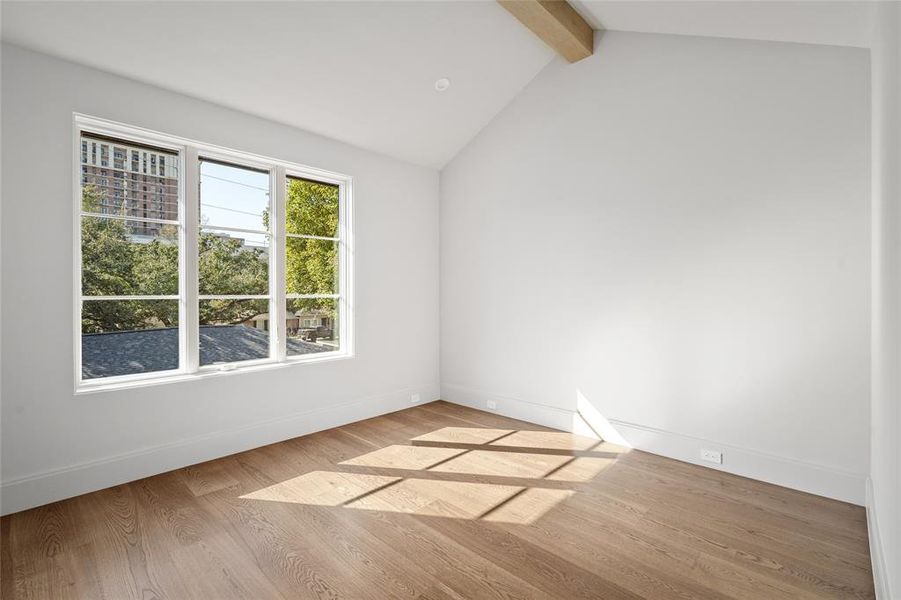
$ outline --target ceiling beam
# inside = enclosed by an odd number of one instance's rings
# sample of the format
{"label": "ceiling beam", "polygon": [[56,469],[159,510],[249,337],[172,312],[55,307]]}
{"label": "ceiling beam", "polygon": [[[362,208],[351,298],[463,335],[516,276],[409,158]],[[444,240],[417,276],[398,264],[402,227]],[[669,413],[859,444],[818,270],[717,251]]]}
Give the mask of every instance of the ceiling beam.
{"label": "ceiling beam", "polygon": [[575,10],[566,0],[497,0],[502,6],[549,46],[571,63],[576,62],[593,54],[593,29]]}

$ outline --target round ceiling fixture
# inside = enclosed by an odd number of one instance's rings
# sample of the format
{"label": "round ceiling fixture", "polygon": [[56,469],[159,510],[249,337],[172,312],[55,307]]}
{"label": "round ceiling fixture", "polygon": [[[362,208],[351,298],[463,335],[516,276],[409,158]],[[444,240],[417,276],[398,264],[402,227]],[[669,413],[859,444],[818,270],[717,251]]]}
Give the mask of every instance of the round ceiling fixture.
{"label": "round ceiling fixture", "polygon": [[435,90],[441,92],[445,91],[449,88],[451,83],[449,79],[445,78],[440,78],[435,82],[434,86]]}

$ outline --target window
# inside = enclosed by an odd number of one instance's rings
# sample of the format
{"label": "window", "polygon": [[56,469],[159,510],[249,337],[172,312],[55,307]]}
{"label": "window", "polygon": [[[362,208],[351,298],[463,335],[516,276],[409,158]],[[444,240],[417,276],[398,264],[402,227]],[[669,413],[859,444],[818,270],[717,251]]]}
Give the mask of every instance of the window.
{"label": "window", "polygon": [[[339,313],[342,299],[339,276],[340,226],[339,185],[288,176],[286,183],[285,219],[286,253],[286,292],[287,320],[301,319],[303,327],[296,331],[288,331],[287,355],[293,356],[334,350],[340,348]],[[328,326],[321,325],[323,320]]]}
{"label": "window", "polygon": [[[80,159],[77,175],[77,297],[76,388],[87,389],[266,365],[351,356],[349,178],[347,177],[77,116],[76,156]],[[107,188],[98,165],[112,158],[119,169],[127,159],[132,171],[156,172],[148,198],[145,185]]]}
{"label": "window", "polygon": [[269,331],[253,327],[270,309],[270,257],[271,237],[269,229],[270,201],[270,172],[201,159],[200,168],[200,231],[198,248],[199,291],[200,365],[221,364],[270,358],[272,354]]}
{"label": "window", "polygon": [[[80,308],[81,356],[80,375],[83,380],[178,370],[180,365],[179,346],[179,256],[182,251],[178,214],[154,222],[128,210],[119,193],[114,194],[106,187],[108,180],[101,177],[98,185],[86,182],[81,186],[79,223],[81,264],[80,275]],[[82,146],[96,142],[83,133]],[[107,144],[101,146],[101,161],[106,155]],[[151,233],[151,224],[163,226]]]}

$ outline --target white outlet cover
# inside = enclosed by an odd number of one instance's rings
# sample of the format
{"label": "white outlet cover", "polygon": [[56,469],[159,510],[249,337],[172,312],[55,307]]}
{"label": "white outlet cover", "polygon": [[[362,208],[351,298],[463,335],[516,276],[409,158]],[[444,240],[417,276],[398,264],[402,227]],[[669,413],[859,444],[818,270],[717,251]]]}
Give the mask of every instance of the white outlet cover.
{"label": "white outlet cover", "polygon": [[416,393],[418,394],[412,394],[411,397],[410,402],[413,404],[418,403],[420,400],[420,394]]}
{"label": "white outlet cover", "polygon": [[488,400],[487,403],[487,408],[491,409],[495,409],[497,408],[497,404],[496,401],[492,400]]}
{"label": "white outlet cover", "polygon": [[722,453],[718,451],[706,449],[701,449],[701,459],[705,461],[717,464],[722,464]]}

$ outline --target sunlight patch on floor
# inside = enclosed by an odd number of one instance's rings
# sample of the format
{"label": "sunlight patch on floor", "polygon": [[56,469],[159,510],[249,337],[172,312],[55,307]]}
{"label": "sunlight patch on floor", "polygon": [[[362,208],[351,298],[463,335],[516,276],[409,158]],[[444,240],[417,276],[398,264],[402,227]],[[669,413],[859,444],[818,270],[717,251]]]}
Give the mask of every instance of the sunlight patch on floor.
{"label": "sunlight patch on floor", "polygon": [[488,444],[500,438],[514,433],[516,430],[504,429],[481,428],[471,427],[445,427],[411,439],[412,442],[454,443],[473,444]]}
{"label": "sunlight patch on floor", "polygon": [[466,450],[428,446],[415,446],[391,445],[339,463],[343,465],[414,470],[423,470],[456,456],[463,454]]}
{"label": "sunlight patch on floor", "polygon": [[[411,439],[423,445],[393,444],[338,463],[337,468],[345,471],[314,471],[241,496],[245,499],[407,514],[521,524],[531,524],[577,493],[578,489],[561,488],[560,483],[578,484],[590,481],[615,461],[619,448],[591,438],[562,432],[466,427],[445,427]],[[395,476],[398,470],[410,472],[410,476]],[[380,474],[380,469],[392,474]]]}
{"label": "sunlight patch on floor", "polygon": [[314,471],[241,496],[242,499],[257,500],[326,506],[338,506],[401,480],[399,477],[382,476],[326,471]]}
{"label": "sunlight patch on floor", "polygon": [[562,450],[590,450],[599,444],[600,440],[563,432],[541,431],[516,431],[516,432],[490,443],[493,446]]}
{"label": "sunlight patch on floor", "polygon": [[435,516],[474,519],[489,511],[522,490],[522,487],[484,483],[432,480],[410,478],[399,482],[347,504],[348,508],[389,511],[427,516]]}
{"label": "sunlight patch on floor", "polygon": [[569,456],[512,452],[500,452],[477,450],[472,450],[439,465],[430,470],[439,472],[538,479],[560,468],[573,458]]}

